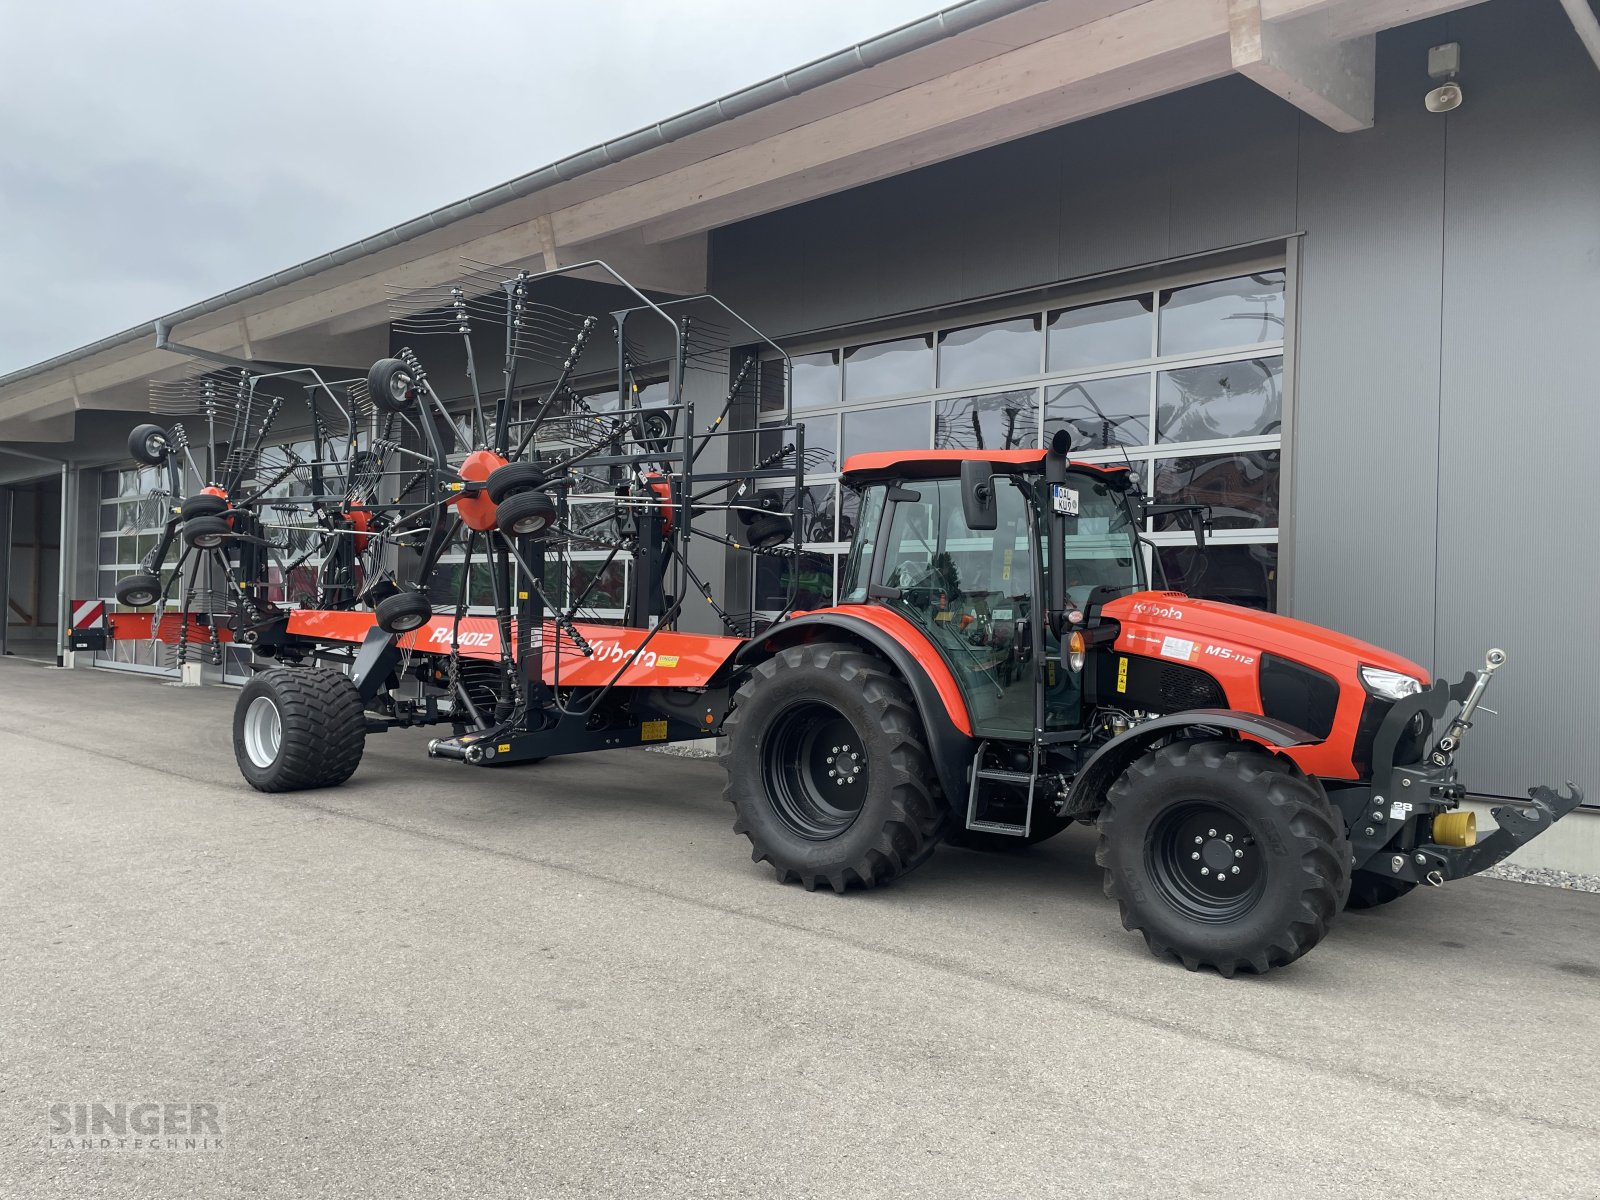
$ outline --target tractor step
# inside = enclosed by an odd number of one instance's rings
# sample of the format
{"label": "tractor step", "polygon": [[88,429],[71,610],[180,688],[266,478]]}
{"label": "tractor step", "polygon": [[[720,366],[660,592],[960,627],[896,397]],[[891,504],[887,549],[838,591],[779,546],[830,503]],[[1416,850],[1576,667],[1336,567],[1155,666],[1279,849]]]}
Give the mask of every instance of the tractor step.
{"label": "tractor step", "polygon": [[966,829],[1025,838],[1030,834],[1033,799],[1038,779],[1038,750],[1036,745],[1030,752],[1031,771],[1021,771],[984,765],[989,751],[989,742],[982,742],[974,759],[966,820]]}

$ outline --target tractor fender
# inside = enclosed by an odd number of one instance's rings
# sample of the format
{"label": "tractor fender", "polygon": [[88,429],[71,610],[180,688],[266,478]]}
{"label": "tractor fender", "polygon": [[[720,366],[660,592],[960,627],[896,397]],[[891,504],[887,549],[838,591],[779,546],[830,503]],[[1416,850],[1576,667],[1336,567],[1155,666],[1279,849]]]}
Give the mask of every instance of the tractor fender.
{"label": "tractor fender", "polygon": [[1099,810],[1108,789],[1130,764],[1154,743],[1182,729],[1195,727],[1227,730],[1258,739],[1276,747],[1290,747],[1317,743],[1322,740],[1295,726],[1259,714],[1227,709],[1195,709],[1164,715],[1141,723],[1100,746],[1077,773],[1069,792],[1065,812],[1075,815],[1087,815]]}
{"label": "tractor fender", "polygon": [[926,733],[930,755],[947,803],[964,813],[967,799],[967,775],[977,748],[969,716],[953,676],[930,645],[925,652],[945,678],[937,680],[907,638],[927,639],[908,622],[889,613],[894,620],[905,623],[906,631],[889,627],[889,623],[833,611],[819,611],[784,620],[747,643],[733,658],[736,668],[749,668],[796,644],[824,640],[852,642],[879,654],[895,668],[912,693]]}

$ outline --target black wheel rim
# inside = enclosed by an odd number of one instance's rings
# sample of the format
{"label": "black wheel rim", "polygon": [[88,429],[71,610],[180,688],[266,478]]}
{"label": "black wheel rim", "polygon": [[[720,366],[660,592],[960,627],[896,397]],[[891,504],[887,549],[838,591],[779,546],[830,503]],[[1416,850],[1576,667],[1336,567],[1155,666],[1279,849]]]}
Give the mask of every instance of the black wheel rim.
{"label": "black wheel rim", "polygon": [[518,519],[513,522],[513,532],[519,536],[527,536],[535,534],[543,530],[548,523],[548,518],[542,514],[536,514]]}
{"label": "black wheel rim", "polygon": [[156,597],[155,593],[144,591],[134,591],[125,593],[124,602],[135,607],[143,607],[154,603]]}
{"label": "black wheel rim", "polygon": [[1254,833],[1241,817],[1229,809],[1209,802],[1191,801],[1177,805],[1161,815],[1151,830],[1146,849],[1147,869],[1157,890],[1174,909],[1191,919],[1207,923],[1225,923],[1239,919],[1257,904],[1265,888],[1265,862]]}
{"label": "black wheel rim", "polygon": [[427,616],[423,614],[404,614],[392,620],[391,624],[396,631],[403,632],[410,631],[420,627],[426,621]]}
{"label": "black wheel rim", "polygon": [[847,718],[832,706],[820,701],[807,701],[789,707],[774,720],[765,739],[763,757],[766,788],[778,817],[793,831],[808,840],[825,841],[837,837],[856,821],[866,797],[870,778],[864,742]]}

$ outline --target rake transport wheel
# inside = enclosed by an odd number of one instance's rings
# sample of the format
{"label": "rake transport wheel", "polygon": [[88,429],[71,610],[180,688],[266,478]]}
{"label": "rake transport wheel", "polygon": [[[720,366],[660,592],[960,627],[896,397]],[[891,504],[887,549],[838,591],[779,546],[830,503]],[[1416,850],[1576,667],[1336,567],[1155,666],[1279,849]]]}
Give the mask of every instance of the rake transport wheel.
{"label": "rake transport wheel", "polygon": [[406,633],[419,628],[428,622],[434,614],[428,597],[422,593],[411,591],[398,593],[379,601],[374,610],[378,626],[384,631],[391,634]]}
{"label": "rake transport wheel", "polygon": [[323,668],[277,668],[255,675],[241,690],[234,715],[234,747],[239,768],[251,786],[262,792],[283,792],[341,785],[351,777],[362,759],[367,726],[362,701],[355,684],[339,671]]}
{"label": "rake transport wheel", "polygon": [[1416,886],[1414,882],[1394,879],[1374,872],[1358,871],[1353,876],[1349,895],[1345,907],[1350,910],[1369,910],[1392,902],[1410,893]]}
{"label": "rake transport wheel", "polygon": [[735,807],[735,830],[751,840],[753,861],[771,861],[780,882],[800,882],[809,891],[824,883],[840,893],[852,886],[873,887],[919,866],[935,849],[946,827],[947,810],[929,791],[933,773],[920,720],[906,686],[880,660],[851,646],[820,642],[786,649],[759,665],[738,693],[735,708],[725,722],[718,750],[729,775],[725,795]]}
{"label": "rake transport wheel", "polygon": [[1285,758],[1253,744],[1218,740],[1176,742],[1145,753],[1111,786],[1099,820],[1100,838],[1095,859],[1105,870],[1105,893],[1118,902],[1125,928],[1142,933],[1153,954],[1178,958],[1190,971],[1206,965],[1231,978],[1238,970],[1260,973],[1295,960],[1319,942],[1342,907],[1350,885],[1351,846],[1322,788]]}

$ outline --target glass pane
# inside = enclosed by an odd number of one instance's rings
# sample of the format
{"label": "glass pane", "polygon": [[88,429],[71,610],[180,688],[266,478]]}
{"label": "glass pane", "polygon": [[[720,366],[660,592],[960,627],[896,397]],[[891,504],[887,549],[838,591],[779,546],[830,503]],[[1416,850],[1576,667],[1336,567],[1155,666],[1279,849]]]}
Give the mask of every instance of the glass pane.
{"label": "glass pane", "polygon": [[1284,340],[1284,271],[1280,269],[1161,292],[1160,354],[1164,355],[1189,353]]}
{"label": "glass pane", "polygon": [[1118,445],[1143,445],[1149,443],[1150,378],[1147,373],[1057,386],[1046,389],[1045,427],[1047,436],[1064,427],[1071,435],[1074,449],[1078,451],[1098,450]]}
{"label": "glass pane", "polygon": [[1040,364],[1040,317],[1034,316],[946,331],[939,335],[938,354],[938,386],[942,388],[973,386],[1036,375]]}
{"label": "glass pane", "polygon": [[[841,602],[862,602],[866,595],[866,573],[871,563],[874,541],[872,535],[877,530],[884,508],[887,489],[883,484],[865,489],[864,493],[846,487],[841,504],[841,537],[851,537],[852,545],[845,564],[844,575],[840,582]],[[858,520],[863,536],[857,540]]]}
{"label": "glass pane", "polygon": [[1151,357],[1153,334],[1150,294],[1055,311],[1050,314],[1048,336],[1048,370],[1067,371],[1140,361]]}
{"label": "glass pane", "polygon": [[1196,367],[1161,373],[1158,384],[1158,438],[1162,443],[1271,435],[1280,432],[1282,408],[1282,358],[1265,358]]}
{"label": "glass pane", "polygon": [[573,600],[589,588],[579,610],[580,615],[590,609],[621,609],[625,601],[626,571],[620,556],[602,571],[604,560],[574,560],[571,565]]}
{"label": "glass pane", "polygon": [[1167,585],[1192,597],[1216,600],[1247,607],[1272,611],[1276,609],[1278,547],[1274,544],[1224,545],[1212,543],[1203,550],[1193,546],[1168,546],[1159,548],[1160,563],[1165,572]]}
{"label": "glass pane", "polygon": [[[833,484],[821,484],[802,489],[801,498],[798,510],[801,538],[805,542],[832,542],[836,540],[835,512],[837,487]],[[782,489],[762,489],[773,495],[779,511],[787,513],[793,510],[794,488]]]}
{"label": "glass pane", "polygon": [[[795,410],[836,405],[840,402],[840,360],[838,350],[811,354],[792,358],[792,390]],[[782,411],[782,396],[780,391],[764,389],[762,411]]]}
{"label": "glass pane", "polygon": [[936,402],[934,445],[937,449],[1003,450],[1038,447],[1038,393],[1035,388],[944,400]]}
{"label": "glass pane", "polygon": [[863,452],[927,448],[929,444],[929,428],[930,404],[924,402],[906,405],[846,413],[844,417],[843,453],[846,457]]}
{"label": "glass pane", "polygon": [[[798,420],[794,423],[804,428],[805,470],[808,474],[834,471],[838,470],[838,416],[833,414]],[[758,439],[758,457],[763,461],[794,444],[793,431],[786,428],[763,428]]]}
{"label": "glass pane", "polygon": [[855,347],[845,350],[844,379],[844,395],[847,402],[924,391],[933,386],[933,367],[932,334]]}
{"label": "glass pane", "polygon": [[[1210,505],[1213,524],[1217,529],[1276,527],[1279,515],[1279,452],[1268,451],[1159,460],[1155,464],[1152,494],[1156,503],[1189,503]],[[1180,529],[1176,516],[1172,514],[1154,517],[1156,530]]]}
{"label": "glass pane", "polygon": [[791,560],[785,557],[761,556],[756,560],[755,607],[759,610],[783,610],[789,603],[791,585],[794,591],[794,611],[805,611],[826,607],[832,603],[836,557],[826,554],[804,553]]}

